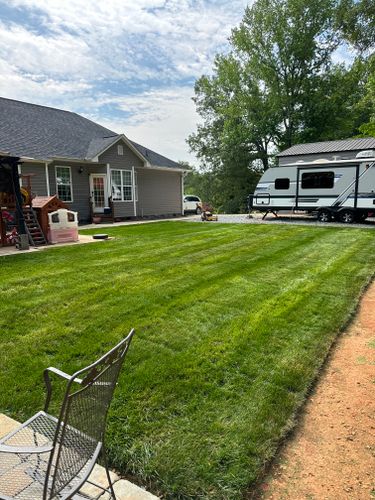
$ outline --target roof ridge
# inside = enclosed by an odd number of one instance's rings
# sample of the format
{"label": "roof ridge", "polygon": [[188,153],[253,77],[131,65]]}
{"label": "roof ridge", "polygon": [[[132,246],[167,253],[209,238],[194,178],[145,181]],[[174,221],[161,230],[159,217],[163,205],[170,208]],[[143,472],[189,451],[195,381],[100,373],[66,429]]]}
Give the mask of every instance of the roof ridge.
{"label": "roof ridge", "polygon": [[15,99],[8,98],[6,97],[0,96],[0,99],[17,103],[20,103],[24,105],[53,110],[54,111],[61,112],[69,114],[74,115],[91,123],[109,132],[114,135],[105,136],[109,137],[121,135],[88,118],[74,111],[72,111],[55,107],[32,103]]}
{"label": "roof ridge", "polygon": [[351,141],[353,140],[355,141],[369,139],[375,138],[372,136],[368,136],[370,137],[357,137],[342,139],[336,139],[321,141],[317,141],[305,143],[298,143],[294,144],[288,148],[287,149],[293,148],[293,147],[301,145],[302,145],[323,144],[337,142]]}
{"label": "roof ridge", "polygon": [[43,105],[15,99],[0,96],[0,100],[1,99],[14,102],[36,107],[50,109],[57,111],[58,111],[71,114],[77,114],[75,112],[50,106]]}

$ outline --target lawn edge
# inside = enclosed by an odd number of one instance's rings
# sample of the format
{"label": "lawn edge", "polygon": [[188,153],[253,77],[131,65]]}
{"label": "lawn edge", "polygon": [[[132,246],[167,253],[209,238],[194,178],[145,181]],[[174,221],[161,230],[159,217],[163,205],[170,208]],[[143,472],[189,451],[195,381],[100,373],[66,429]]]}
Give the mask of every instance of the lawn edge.
{"label": "lawn edge", "polygon": [[265,478],[271,473],[273,468],[276,464],[279,457],[283,451],[299,430],[302,423],[302,418],[306,410],[307,403],[309,399],[313,395],[316,390],[321,378],[324,374],[339,343],[345,333],[353,323],[359,312],[362,300],[367,291],[375,280],[375,271],[363,285],[361,289],[357,300],[351,310],[347,319],[339,329],[332,342],[321,364],[317,369],[311,383],[306,390],[303,401],[291,417],[292,424],[286,431],[285,435],[281,439],[272,458],[266,463],[256,482],[249,486],[243,498],[247,500],[261,500],[263,492],[261,488]]}

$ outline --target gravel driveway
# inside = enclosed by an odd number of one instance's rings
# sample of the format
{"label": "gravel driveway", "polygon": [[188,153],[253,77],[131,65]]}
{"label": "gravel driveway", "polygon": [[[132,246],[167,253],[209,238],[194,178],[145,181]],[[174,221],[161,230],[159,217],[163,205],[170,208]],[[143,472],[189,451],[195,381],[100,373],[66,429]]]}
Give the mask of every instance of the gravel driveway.
{"label": "gravel driveway", "polygon": [[[209,224],[222,223],[232,223],[255,224],[285,224],[310,225],[328,227],[350,227],[357,228],[361,227],[366,228],[371,228],[375,229],[375,218],[370,218],[362,223],[347,224],[338,222],[321,223],[315,217],[304,214],[279,213],[277,218],[271,214],[267,215],[266,219],[262,221],[263,214],[253,213],[249,218],[249,214],[219,214],[217,222],[213,221]],[[200,216],[188,216],[185,220],[193,222],[201,222]]]}

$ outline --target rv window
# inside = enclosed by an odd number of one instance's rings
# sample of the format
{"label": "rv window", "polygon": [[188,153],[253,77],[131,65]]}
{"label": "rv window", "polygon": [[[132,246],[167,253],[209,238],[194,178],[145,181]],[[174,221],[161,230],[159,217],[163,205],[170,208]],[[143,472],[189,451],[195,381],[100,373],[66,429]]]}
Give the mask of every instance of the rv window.
{"label": "rv window", "polygon": [[276,179],[275,180],[275,189],[278,190],[285,190],[289,189],[290,185],[290,182],[289,178],[278,178]]}
{"label": "rv window", "polygon": [[329,189],[333,188],[334,184],[334,172],[310,172],[302,174],[302,180],[301,187],[304,189]]}

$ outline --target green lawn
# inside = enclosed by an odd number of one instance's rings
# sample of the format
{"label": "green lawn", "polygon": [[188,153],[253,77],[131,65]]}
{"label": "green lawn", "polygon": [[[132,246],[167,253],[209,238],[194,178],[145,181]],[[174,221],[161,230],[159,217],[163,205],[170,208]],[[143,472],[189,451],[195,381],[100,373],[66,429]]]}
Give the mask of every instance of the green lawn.
{"label": "green lawn", "polygon": [[333,341],[354,310],[361,292],[373,273],[375,261],[375,231],[352,228],[323,228],[300,226],[201,224],[182,222],[161,223],[110,229],[113,241],[64,248],[0,259],[0,411],[22,420],[42,407],[44,396],[42,373],[44,367],[53,365],[70,372],[91,361],[135,326],[136,332],[110,413],[108,439],[112,465],[126,474],[134,475],[140,483],[151,484],[153,492],[163,492],[166,498],[238,499],[257,480],[288,430]]}

